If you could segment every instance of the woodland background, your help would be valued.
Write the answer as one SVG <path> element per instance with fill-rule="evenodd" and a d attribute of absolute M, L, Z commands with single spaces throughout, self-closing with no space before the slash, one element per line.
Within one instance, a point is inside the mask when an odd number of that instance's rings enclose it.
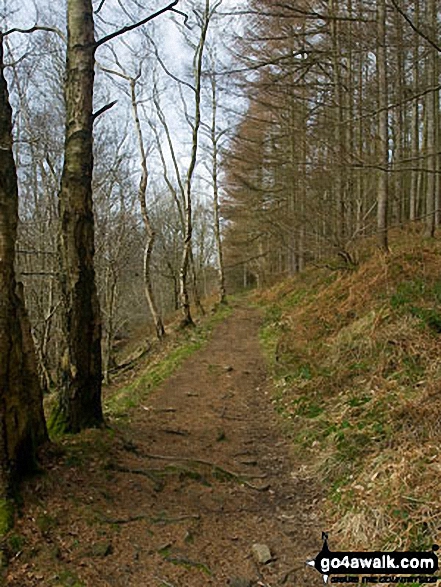
<path fill-rule="evenodd" d="M 312 264 L 338 268 L 356 266 L 365 241 L 374 236 L 383 252 L 388 253 L 388 229 L 400 226 L 431 240 L 440 222 L 440 11 L 435 0 L 365 0 L 276 2 L 253 0 L 241 3 L 186 0 L 169 4 L 111 1 L 93 2 L 70 0 L 67 4 L 70 27 L 66 36 L 65 3 L 2 3 L 2 158 L 1 242 L 5 264 L 0 291 L 6 300 L 1 324 L 22 323 L 2 338 L 4 364 L 1 375 L 3 391 L 20 388 L 2 419 L 8 431 L 26 404 L 25 383 L 8 369 L 20 352 L 27 377 L 34 371 L 35 403 L 41 405 L 41 395 L 61 392 L 62 426 L 73 431 L 101 422 L 101 375 L 110 382 L 118 344 L 139 328 L 149 328 L 162 338 L 164 318 L 181 309 L 184 325 L 191 325 L 194 310 L 203 312 L 203 299 L 216 292 L 222 304 L 228 291 L 267 286 Z M 40 418 L 40 434 L 29 433 L 3 447 L 5 479 L 16 468 L 17 454 L 27 454 L 25 438 L 45 437 Z M 23 318 L 15 281 L 22 282 L 29 323 Z M 142 26 L 144 18 L 158 14 Z"/>

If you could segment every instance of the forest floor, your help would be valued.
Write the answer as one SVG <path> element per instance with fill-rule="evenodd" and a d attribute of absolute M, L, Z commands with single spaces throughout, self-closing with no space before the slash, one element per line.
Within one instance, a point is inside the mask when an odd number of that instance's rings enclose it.
<path fill-rule="evenodd" d="M 261 318 L 258 311 L 240 304 L 225 321 L 217 325 L 208 342 L 190 357 L 169 377 L 130 409 L 130 416 L 105 431 L 93 430 L 54 445 L 45 458 L 44 473 L 30 480 L 24 487 L 21 516 L 7 542 L 10 562 L 5 583 L 9 587 L 53 586 L 90 587 L 138 587 L 275 586 L 323 585 L 320 575 L 305 565 L 306 560 L 321 549 L 320 509 L 323 499 L 319 488 L 302 475 L 302 468 L 293 456 L 273 404 L 271 386 L 259 340 Z M 255 544 L 268 545 L 272 559 L 263 564 L 252 550 Z"/>

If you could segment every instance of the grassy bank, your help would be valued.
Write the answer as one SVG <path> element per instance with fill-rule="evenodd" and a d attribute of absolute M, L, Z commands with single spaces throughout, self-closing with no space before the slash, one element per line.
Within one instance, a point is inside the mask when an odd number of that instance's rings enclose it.
<path fill-rule="evenodd" d="M 294 450 L 305 465 L 305 475 L 320 479 L 324 483 L 327 499 L 324 510 L 336 541 L 347 547 L 369 549 L 380 547 L 424 549 L 441 539 L 441 505 L 439 498 L 441 419 L 441 248 L 439 243 L 416 242 L 395 244 L 389 257 L 376 253 L 355 269 L 343 271 L 311 270 L 300 277 L 286 281 L 258 296 L 257 301 L 265 309 L 266 318 L 261 337 L 274 380 L 274 405 L 282 417 L 287 434 L 292 438 Z"/>

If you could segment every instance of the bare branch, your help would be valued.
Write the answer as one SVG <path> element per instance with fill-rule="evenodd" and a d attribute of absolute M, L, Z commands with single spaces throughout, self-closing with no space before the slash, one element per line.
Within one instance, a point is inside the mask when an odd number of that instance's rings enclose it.
<path fill-rule="evenodd" d="M 92 115 L 93 120 L 95 120 L 101 115 L 105 112 L 110 109 L 117 104 L 117 102 L 119 101 L 115 100 L 114 101 L 104 106 Z"/>
<path fill-rule="evenodd" d="M 138 22 L 131 25 L 128 25 L 110 34 L 105 36 L 99 40 L 95 44 L 95 49 L 109 41 L 121 35 L 131 31 L 143 25 L 159 16 L 164 13 L 171 10 L 178 4 L 179 0 L 174 0 L 173 2 L 142 20 Z"/>
<path fill-rule="evenodd" d="M 194 92 L 196 91 L 195 87 L 191 84 L 179 78 L 169 71 L 159 54 L 157 47 L 154 41 L 147 35 L 148 39 L 152 45 L 154 50 L 155 56 L 164 72 L 171 78 L 179 84 L 187 87 Z"/>
<path fill-rule="evenodd" d="M 101 2 L 99 6 L 95 11 L 95 14 L 99 14 L 99 13 L 102 9 L 106 1 L 107 0 L 101 0 Z"/>
<path fill-rule="evenodd" d="M 191 27 L 187 24 L 189 19 L 188 15 L 174 8 L 172 8 L 171 11 L 177 14 L 178 14 L 184 18 L 184 26 L 190 30 L 191 30 Z"/>
<path fill-rule="evenodd" d="M 416 33 L 420 36 L 434 48 L 441 53 L 441 46 L 436 43 L 430 36 L 423 32 L 420 28 L 416 26 L 412 20 L 402 8 L 398 4 L 397 0 L 391 0 L 392 5 L 411 27 L 415 33 Z"/>
<path fill-rule="evenodd" d="M 8 36 L 14 33 L 27 34 L 40 31 L 51 32 L 55 33 L 58 37 L 62 39 L 64 43 L 68 43 L 66 37 L 63 32 L 59 29 L 55 27 L 43 26 L 38 25 L 34 25 L 33 27 L 27 29 L 15 28 L 6 31 L 1 35 L 4 37 Z"/>

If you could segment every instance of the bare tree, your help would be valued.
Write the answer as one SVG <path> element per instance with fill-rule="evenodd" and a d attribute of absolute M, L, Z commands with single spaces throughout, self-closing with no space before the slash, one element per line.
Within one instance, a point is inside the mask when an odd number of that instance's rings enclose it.
<path fill-rule="evenodd" d="M 130 92 L 133 116 L 135 123 L 142 172 L 138 192 L 139 202 L 147 237 L 144 255 L 144 271 L 145 293 L 155 327 L 157 336 L 160 340 L 164 337 L 165 333 L 163 322 L 161 317 L 158 311 L 154 295 L 151 274 L 151 259 L 156 236 L 148 211 L 146 200 L 146 196 L 148 176 L 147 159 L 139 116 L 136 92 L 136 82 L 138 78 L 132 78 L 130 81 Z"/>
<path fill-rule="evenodd" d="M 96 49 L 109 41 L 137 28 L 176 6 L 178 0 L 138 22 L 121 28 L 95 41 L 93 10 L 91 0 L 68 0 L 68 39 L 65 92 L 66 100 L 66 124 L 65 155 L 60 194 L 61 239 L 60 245 L 63 299 L 65 316 L 64 325 L 66 348 L 64 360 L 64 375 L 57 406 L 53 413 L 51 424 L 58 430 L 77 432 L 85 427 L 101 426 L 103 422 L 101 399 L 102 363 L 101 354 L 101 324 L 99 304 L 95 281 L 94 260 L 94 224 L 92 194 L 93 152 L 93 121 L 114 105 L 114 101 L 93 114 L 94 69 Z"/>
<path fill-rule="evenodd" d="M 180 273 L 180 296 L 182 315 L 182 326 L 194 325 L 191 315 L 189 298 L 187 285 L 189 262 L 192 252 L 192 182 L 197 160 L 199 137 L 199 132 L 201 124 L 201 103 L 203 58 L 209 24 L 210 20 L 218 5 L 210 7 L 210 0 L 205 0 L 205 7 L 202 15 L 198 16 L 200 31 L 200 35 L 196 49 L 194 59 L 194 120 L 192 124 L 193 129 L 192 136 L 192 150 L 185 183 L 184 204 L 184 234 L 183 249 Z"/>
<path fill-rule="evenodd" d="M 63 380 L 60 387 L 59 400 L 51 419 L 51 427 L 68 432 L 77 432 L 84 428 L 103 425 L 101 398 L 102 365 L 101 358 L 101 322 L 94 267 L 94 225 L 92 191 L 93 153 L 93 102 L 95 50 L 93 11 L 91 0 L 70 0 L 68 6 L 68 39 L 65 92 L 66 106 L 66 122 L 65 155 L 60 194 L 60 209 L 61 231 L 60 249 L 64 314 L 65 353 L 63 361 Z"/>

